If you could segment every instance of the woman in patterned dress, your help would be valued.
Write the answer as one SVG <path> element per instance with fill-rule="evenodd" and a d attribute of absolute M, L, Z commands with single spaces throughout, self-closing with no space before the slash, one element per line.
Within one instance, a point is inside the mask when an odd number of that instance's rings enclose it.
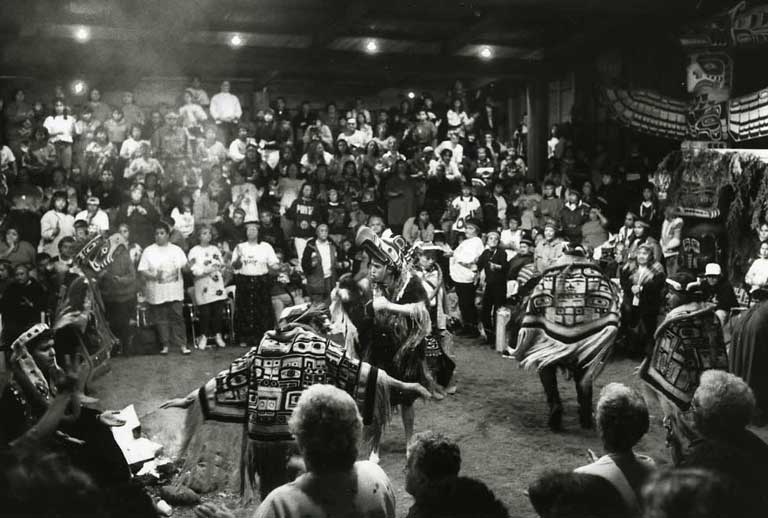
<path fill-rule="evenodd" d="M 196 347 L 201 350 L 206 349 L 209 335 L 215 335 L 215 341 L 217 346 L 222 348 L 226 345 L 222 335 L 222 323 L 223 305 L 227 298 L 224 287 L 223 276 L 224 265 L 222 253 L 216 245 L 211 244 L 212 234 L 210 225 L 201 225 L 198 230 L 199 245 L 192 248 L 188 255 L 189 265 L 194 278 L 194 298 L 198 313 L 200 326 L 200 335 Z"/>

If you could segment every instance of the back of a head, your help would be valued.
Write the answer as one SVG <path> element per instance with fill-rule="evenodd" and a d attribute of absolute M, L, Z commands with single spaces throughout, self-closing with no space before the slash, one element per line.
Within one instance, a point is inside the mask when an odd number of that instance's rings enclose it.
<path fill-rule="evenodd" d="M 454 477 L 445 479 L 431 487 L 429 496 L 423 500 L 423 504 L 419 508 L 419 516 L 426 518 L 508 518 L 508 511 L 502 502 L 497 499 L 492 491 L 481 481 L 468 477 Z"/>
<path fill-rule="evenodd" d="M 602 389 L 596 408 L 596 423 L 606 450 L 612 452 L 623 452 L 631 450 L 649 429 L 649 416 L 647 407 L 641 395 L 630 387 L 620 383 L 610 383 Z"/>
<path fill-rule="evenodd" d="M 413 464 L 422 475 L 431 480 L 458 476 L 461 465 L 461 456 L 459 446 L 452 440 L 442 434 L 428 431 L 415 434 L 408 445 L 408 462 Z"/>
<path fill-rule="evenodd" d="M 733 485 L 726 479 L 709 471 L 700 469 L 678 469 L 656 473 L 642 490 L 644 511 L 643 518 L 741 518 L 747 516 Z"/>
<path fill-rule="evenodd" d="M 65 457 L 51 453 L 27 450 L 0 452 L 0 515 L 11 517 L 59 518 L 92 517 L 105 518 L 111 515 L 107 511 L 106 498 L 88 475 L 73 466 Z"/>
<path fill-rule="evenodd" d="M 304 390 L 289 421 L 289 426 L 296 439 L 309 471 L 314 472 L 341 471 L 352 468 L 357 457 L 358 445 L 362 432 L 362 420 L 356 404 L 349 394 L 333 386 L 317 384 Z"/>
<path fill-rule="evenodd" d="M 537 514 L 543 518 L 623 518 L 630 515 L 619 493 L 610 482 L 601 477 L 595 475 L 573 472 L 550 472 L 544 474 L 531 484 L 528 491 L 530 500 Z"/>
<path fill-rule="evenodd" d="M 696 425 L 704 435 L 727 435 L 731 432 L 737 432 L 746 428 L 750 421 L 755 407 L 755 397 L 749 385 L 743 380 L 737 376 L 720 370 L 707 370 L 700 376 L 700 383 L 694 394 L 692 404 Z"/>

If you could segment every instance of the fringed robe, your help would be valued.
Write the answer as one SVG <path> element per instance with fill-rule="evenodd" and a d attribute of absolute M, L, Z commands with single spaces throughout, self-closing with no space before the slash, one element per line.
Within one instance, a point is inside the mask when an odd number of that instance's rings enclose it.
<path fill-rule="evenodd" d="M 295 443 L 288 427 L 288 421 L 304 389 L 317 383 L 334 385 L 350 394 L 358 404 L 365 425 L 383 426 L 390 418 L 388 375 L 367 363 L 351 358 L 343 347 L 304 327 L 298 326 L 284 333 L 267 332 L 261 342 L 198 390 L 197 409 L 188 411 L 187 440 L 182 449 L 188 452 L 199 450 L 213 455 L 210 462 L 216 462 L 217 448 L 233 448 L 233 433 L 215 425 L 208 427 L 208 432 L 197 433 L 204 420 L 241 424 L 242 441 L 239 490 L 245 502 L 254 500 L 257 475 L 262 498 L 276 487 L 289 481 L 286 466 L 289 455 L 296 452 Z M 194 470 L 207 469 L 206 462 L 188 456 L 182 469 L 182 484 L 195 478 Z M 224 489 L 210 483 L 211 491 Z M 223 445 L 211 443 L 222 440 L 231 442 Z"/>

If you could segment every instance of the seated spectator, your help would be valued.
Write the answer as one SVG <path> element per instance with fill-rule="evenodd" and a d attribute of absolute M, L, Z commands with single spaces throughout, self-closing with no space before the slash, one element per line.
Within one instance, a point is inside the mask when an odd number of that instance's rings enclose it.
<path fill-rule="evenodd" d="M 745 507 L 744 502 L 739 500 L 737 491 L 732 482 L 707 470 L 690 468 L 664 471 L 654 476 L 643 490 L 643 518 L 745 518 L 751 515 Z"/>
<path fill-rule="evenodd" d="M 127 181 L 132 181 L 140 176 L 145 179 L 148 174 L 162 175 L 164 171 L 163 167 L 159 161 L 151 156 L 152 151 L 150 143 L 146 141 L 142 141 L 139 146 L 138 152 L 138 156 L 132 159 L 124 172 L 123 178 Z"/>
<path fill-rule="evenodd" d="M 39 250 L 47 253 L 53 257 L 58 256 L 58 245 L 61 239 L 65 237 L 74 235 L 74 218 L 66 212 L 68 203 L 66 192 L 60 192 L 55 193 L 51 201 L 50 210 L 47 211 L 40 220 L 40 225 L 41 241 L 39 246 Z"/>
<path fill-rule="evenodd" d="M 404 223 L 402 236 L 411 246 L 416 242 L 430 243 L 433 241 L 435 228 L 430 219 L 429 212 L 425 209 L 421 209 L 416 216 L 409 217 Z"/>
<path fill-rule="evenodd" d="M 730 283 L 722 274 L 722 270 L 719 264 L 715 263 L 708 263 L 705 268 L 704 277 L 706 282 L 702 286 L 705 296 L 705 300 L 716 305 L 716 313 L 723 326 L 730 317 L 730 310 L 739 305 L 733 287 Z"/>
<path fill-rule="evenodd" d="M 369 461 L 356 461 L 362 432 L 362 420 L 355 403 L 349 395 L 337 388 L 326 385 L 313 385 L 302 392 L 289 423 L 306 466 L 307 473 L 300 476 L 294 481 L 279 487 L 270 493 L 256 511 L 255 518 L 297 518 L 321 516 L 372 518 L 376 517 L 395 518 L 395 494 L 388 477 L 379 466 Z"/>
<path fill-rule="evenodd" d="M 160 217 L 160 213 L 144 198 L 144 187 L 140 184 L 135 184 L 130 191 L 130 199 L 119 208 L 116 214 L 115 221 L 116 225 L 126 224 L 134 242 L 144 248 L 153 243 L 154 226 Z"/>
<path fill-rule="evenodd" d="M 568 190 L 566 201 L 560 213 L 560 223 L 562 230 L 563 239 L 573 243 L 582 243 L 582 228 L 583 224 L 589 221 L 589 208 L 581 201 L 581 194 L 575 187 Z"/>
<path fill-rule="evenodd" d="M 745 284 L 753 291 L 768 286 L 768 241 L 763 241 L 760 245 L 757 258 L 752 262 L 744 280 Z"/>
<path fill-rule="evenodd" d="M 122 109 L 124 119 L 129 128 L 133 127 L 135 125 L 142 127 L 145 123 L 145 115 L 143 111 L 135 102 L 135 97 L 133 92 L 127 91 L 122 94 L 122 100 L 123 104 Z"/>
<path fill-rule="evenodd" d="M 457 477 L 461 466 L 461 456 L 459 448 L 455 442 L 441 434 L 430 431 L 415 434 L 408 445 L 406 456 L 405 490 L 416 500 L 408 513 L 408 518 L 417 518 L 429 515 L 429 509 L 422 508 L 429 503 L 423 501 L 429 494 L 432 487 L 444 480 Z"/>
<path fill-rule="evenodd" d="M 4 239 L 0 243 L 0 260 L 7 261 L 13 267 L 22 264 L 33 266 L 35 265 L 36 250 L 34 246 L 26 241 L 20 240 L 18 228 L 10 225 L 6 227 Z"/>
<path fill-rule="evenodd" d="M 415 515 L 409 513 L 408 518 L 507 518 L 509 514 L 505 506 L 483 482 L 472 478 L 460 476 L 461 477 L 450 477 L 434 484 L 422 500 L 423 504 Z"/>
<path fill-rule="evenodd" d="M 357 126 L 357 120 L 353 117 L 347 118 L 345 129 L 337 136 L 337 141 L 343 140 L 346 141 L 350 148 L 364 149 L 368 141 L 365 134 Z"/>
<path fill-rule="evenodd" d="M 642 396 L 634 390 L 621 383 L 610 383 L 602 389 L 596 408 L 596 418 L 597 428 L 606 454 L 588 465 L 576 469 L 575 472 L 600 476 L 612 484 L 620 494 L 627 508 L 636 516 L 640 510 L 640 490 L 655 468 L 655 463 L 648 457 L 635 454 L 632 449 L 647 432 L 649 427 L 648 410 Z"/>
<path fill-rule="evenodd" d="M 193 233 L 195 228 L 195 220 L 193 212 L 192 194 L 188 191 L 185 190 L 180 193 L 178 205 L 172 210 L 170 215 L 174 222 L 174 228 L 179 231 L 179 232 L 186 241 Z"/>
<path fill-rule="evenodd" d="M 753 511 L 752 516 L 762 516 L 768 505 L 768 479 L 764 476 L 768 469 L 768 444 L 747 428 L 755 411 L 755 397 L 748 385 L 740 378 L 724 371 L 708 370 L 702 374 L 691 405 L 696 432 L 700 433 L 700 438 L 693 441 L 684 455 L 681 465 L 685 467 L 710 469 L 736 484 L 739 499 L 746 504 L 746 509 Z"/>
<path fill-rule="evenodd" d="M 541 476 L 529 486 L 528 495 L 532 505 L 539 517 L 544 518 L 617 518 L 632 517 L 620 495 L 613 485 L 604 478 L 596 475 L 572 472 L 568 473 L 551 472 Z"/>

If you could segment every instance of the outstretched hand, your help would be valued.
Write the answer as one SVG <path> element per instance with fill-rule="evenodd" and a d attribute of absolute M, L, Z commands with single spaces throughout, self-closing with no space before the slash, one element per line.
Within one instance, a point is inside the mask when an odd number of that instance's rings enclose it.
<path fill-rule="evenodd" d="M 127 422 L 119 416 L 120 412 L 113 410 L 108 410 L 110 411 L 105 411 L 100 414 L 99 417 L 100 422 L 106 426 L 111 427 L 121 427 Z"/>
<path fill-rule="evenodd" d="M 406 384 L 408 391 L 415 393 L 419 397 L 425 399 L 432 399 L 432 393 L 419 383 L 408 383 Z"/>
<path fill-rule="evenodd" d="M 176 408 L 181 408 L 186 409 L 191 405 L 192 401 L 185 397 L 181 398 L 176 398 L 168 400 L 161 404 L 160 409 Z"/>

